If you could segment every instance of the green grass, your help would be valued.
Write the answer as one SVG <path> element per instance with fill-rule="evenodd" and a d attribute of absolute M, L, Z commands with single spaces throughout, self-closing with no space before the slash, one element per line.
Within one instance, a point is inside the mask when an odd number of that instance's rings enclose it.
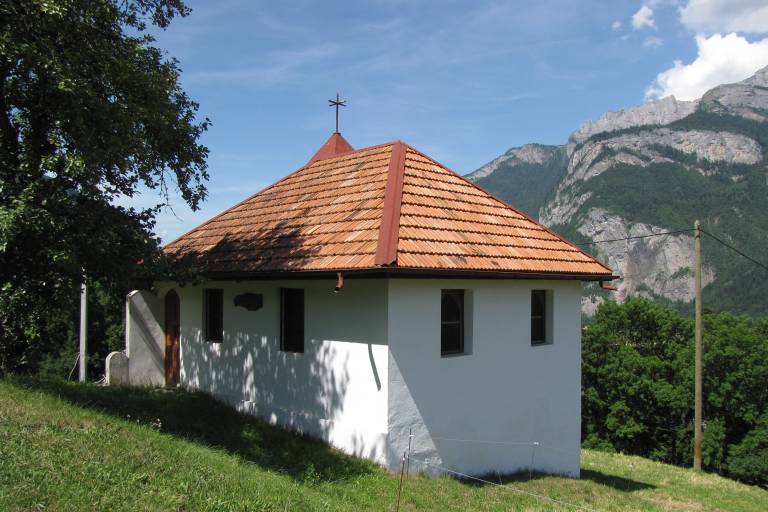
<path fill-rule="evenodd" d="M 147 389 L 117 389 L 14 377 L 0 380 L 0 510 L 374 510 L 394 510 L 399 479 L 368 462 L 347 456 L 319 442 L 296 436 L 234 411 L 201 394 Z M 656 463 L 640 458 L 586 450 L 582 451 L 582 480 L 527 474 L 499 479 L 505 484 L 530 493 L 541 494 L 593 510 L 711 510 L 758 511 L 768 507 L 768 492 L 715 476 Z M 571 508 L 491 485 L 474 485 L 449 478 L 416 475 L 406 481 L 401 510 L 575 510 Z"/>

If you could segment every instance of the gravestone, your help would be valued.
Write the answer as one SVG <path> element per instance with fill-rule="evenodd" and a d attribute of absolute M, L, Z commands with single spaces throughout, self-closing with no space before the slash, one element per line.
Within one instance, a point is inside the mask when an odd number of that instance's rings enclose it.
<path fill-rule="evenodd" d="M 112 386 L 128 385 L 128 358 L 125 353 L 116 351 L 109 354 L 106 359 L 106 384 Z"/>

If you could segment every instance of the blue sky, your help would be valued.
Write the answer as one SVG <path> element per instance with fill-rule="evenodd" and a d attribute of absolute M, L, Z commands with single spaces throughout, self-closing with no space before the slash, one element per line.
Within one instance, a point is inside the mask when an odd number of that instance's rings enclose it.
<path fill-rule="evenodd" d="M 199 212 L 191 212 L 178 200 L 173 202 L 174 212 L 160 215 L 156 231 L 166 242 L 304 164 L 334 129 L 333 111 L 326 103 L 338 90 L 349 105 L 341 114 L 341 133 L 357 148 L 401 138 L 460 173 L 470 172 L 513 146 L 531 142 L 561 144 L 585 120 L 668 93 L 693 94 L 678 85 L 712 62 L 702 62 L 705 42 L 711 41 L 715 71 L 705 68 L 703 81 L 739 75 L 768 63 L 768 39 L 763 53 L 761 34 L 768 31 L 761 1 L 737 0 L 717 11 L 719 0 L 578 1 L 542 0 L 536 2 L 383 0 L 320 2 L 301 1 L 259 2 L 241 0 L 189 1 L 191 16 L 174 21 L 166 31 L 156 33 L 157 44 L 181 62 L 183 86 L 214 124 L 202 140 L 210 149 L 210 196 Z M 737 71 L 723 75 L 719 49 L 728 45 L 708 38 L 733 33 L 734 53 L 745 44 L 757 53 Z M 734 19 L 732 3 L 745 4 L 742 18 Z M 731 26 L 725 24 L 721 10 L 731 12 Z M 146 194 L 135 203 L 153 202 L 155 198 Z"/>

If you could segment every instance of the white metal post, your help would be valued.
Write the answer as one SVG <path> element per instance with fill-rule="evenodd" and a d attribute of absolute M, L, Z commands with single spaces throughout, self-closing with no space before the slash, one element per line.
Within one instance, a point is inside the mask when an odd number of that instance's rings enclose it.
<path fill-rule="evenodd" d="M 87 370 L 87 338 L 88 316 L 87 291 L 87 287 L 84 281 L 81 288 L 80 315 L 80 328 L 79 351 L 79 382 L 86 382 Z"/>

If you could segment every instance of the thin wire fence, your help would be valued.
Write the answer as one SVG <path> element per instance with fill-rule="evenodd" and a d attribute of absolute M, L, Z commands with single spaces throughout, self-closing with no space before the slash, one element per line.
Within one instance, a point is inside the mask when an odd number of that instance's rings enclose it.
<path fill-rule="evenodd" d="M 527 496 L 568 507 L 577 510 L 582 510 L 590 512 L 597 512 L 596 510 L 582 505 L 578 505 L 554 498 L 515 487 L 509 484 L 504 484 L 498 483 L 457 471 L 420 459 L 408 456 L 409 460 L 419 463 L 427 467 L 433 468 L 461 479 L 470 480 L 499 488 L 509 492 Z"/>
<path fill-rule="evenodd" d="M 559 447 L 538 441 L 532 441 L 528 440 L 524 441 L 500 440 L 460 439 L 462 438 L 446 437 L 430 436 L 432 440 L 439 441 L 444 441 L 465 443 L 474 444 L 497 445 L 522 446 L 528 446 L 547 449 L 573 455 L 580 454 L 580 450 L 576 450 Z"/>
<path fill-rule="evenodd" d="M 594 509 L 523 489 L 512 485 L 492 481 L 448 468 L 434 462 L 412 456 L 413 427 L 408 432 L 408 447 L 403 453 L 401 471 L 401 476 L 397 499 L 396 510 L 399 511 L 402 498 L 406 495 L 407 482 L 412 461 L 420 465 L 423 471 L 430 469 L 434 471 L 464 480 L 470 480 L 500 488 L 506 491 L 561 505 L 576 510 L 594 511 Z M 551 450 L 561 453 L 580 456 L 581 451 L 554 446 L 539 441 L 523 440 L 494 440 L 466 439 L 455 437 L 429 436 L 432 441 L 470 444 L 475 445 L 483 445 L 495 447 L 531 447 L 530 463 L 528 467 L 528 480 L 532 480 L 536 465 L 536 459 L 537 449 Z M 525 467 L 521 465 L 520 472 L 525 471 Z"/>

